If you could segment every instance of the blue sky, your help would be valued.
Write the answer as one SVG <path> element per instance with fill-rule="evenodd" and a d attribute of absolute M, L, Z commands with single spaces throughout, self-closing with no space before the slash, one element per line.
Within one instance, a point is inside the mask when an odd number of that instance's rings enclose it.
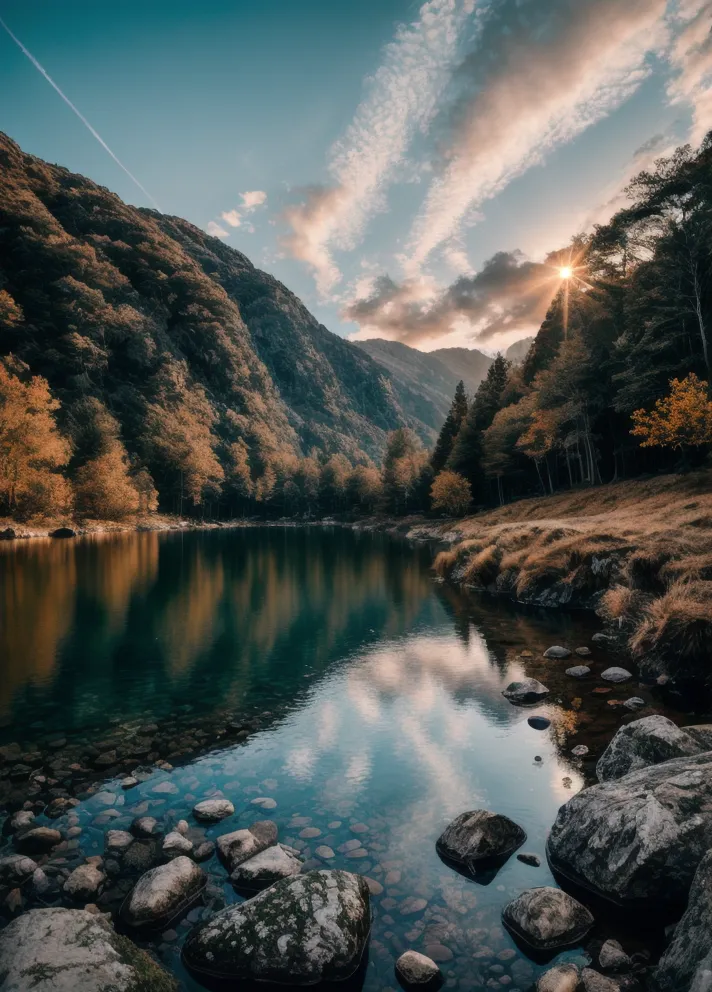
<path fill-rule="evenodd" d="M 0 16 L 161 207 L 210 230 L 289 285 L 327 326 L 341 334 L 391 337 L 425 348 L 456 344 L 493 348 L 532 331 L 558 284 L 541 262 L 575 233 L 612 212 L 628 175 L 683 140 L 699 141 L 710 123 L 710 0 L 429 0 L 423 5 L 402 0 L 260 0 L 149 0 L 115 3 L 80 0 L 0 0 Z M 27 151 L 87 175 L 136 205 L 151 205 L 9 37 L 0 30 L 0 127 Z"/>

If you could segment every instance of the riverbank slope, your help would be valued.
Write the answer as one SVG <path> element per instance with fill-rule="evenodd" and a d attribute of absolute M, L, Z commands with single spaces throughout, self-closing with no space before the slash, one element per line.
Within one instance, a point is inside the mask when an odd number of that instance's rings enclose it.
<path fill-rule="evenodd" d="M 712 633 L 712 473 L 708 471 L 609 484 L 605 486 L 519 502 L 460 520 L 431 524 L 412 521 L 407 531 L 410 538 L 431 537 L 446 541 L 452 546 L 438 554 L 434 566 L 440 575 L 468 586 L 509 595 L 518 601 L 553 606 L 563 605 L 595 608 L 621 638 L 626 640 L 635 657 L 650 667 L 673 674 L 706 674 Z"/>

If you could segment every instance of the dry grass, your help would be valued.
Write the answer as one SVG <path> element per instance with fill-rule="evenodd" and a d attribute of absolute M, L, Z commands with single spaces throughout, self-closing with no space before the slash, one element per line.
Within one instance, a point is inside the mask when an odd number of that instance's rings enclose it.
<path fill-rule="evenodd" d="M 596 606 L 605 618 L 630 633 L 631 648 L 638 654 L 664 660 L 669 669 L 708 663 L 712 641 L 712 472 L 701 472 L 685 476 L 663 476 L 648 480 L 627 482 L 545 498 L 522 501 L 448 525 L 459 533 L 463 540 L 438 557 L 438 572 L 473 585 L 511 592 L 521 601 L 550 602 L 552 588 L 560 601 Z"/>

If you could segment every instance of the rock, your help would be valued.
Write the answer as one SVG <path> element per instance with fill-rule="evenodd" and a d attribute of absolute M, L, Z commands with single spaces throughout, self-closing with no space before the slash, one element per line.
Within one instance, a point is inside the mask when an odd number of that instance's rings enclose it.
<path fill-rule="evenodd" d="M 592 643 L 600 643 L 604 644 L 610 641 L 610 636 L 602 632 L 597 632 L 592 635 L 591 639 Z"/>
<path fill-rule="evenodd" d="M 183 855 L 190 855 L 193 850 L 193 843 L 186 837 L 177 831 L 173 831 L 167 834 L 163 842 L 162 849 L 164 855 L 171 858 Z"/>
<path fill-rule="evenodd" d="M 406 898 L 399 904 L 399 913 L 403 916 L 413 915 L 422 912 L 427 906 L 427 899 L 411 896 Z"/>
<path fill-rule="evenodd" d="M 35 895 L 40 897 L 44 895 L 51 889 L 53 884 L 41 868 L 37 868 L 32 874 L 31 885 L 32 890 Z"/>
<path fill-rule="evenodd" d="M 587 657 L 592 654 L 591 650 L 587 646 L 582 646 L 575 649 L 575 653 L 580 657 Z"/>
<path fill-rule="evenodd" d="M 601 674 L 601 678 L 608 682 L 621 683 L 630 679 L 633 677 L 630 672 L 620 667 L 613 666 L 607 669 Z"/>
<path fill-rule="evenodd" d="M 197 820 L 205 822 L 217 822 L 234 814 L 235 810 L 234 806 L 228 799 L 208 799 L 196 804 L 193 809 L 193 815 Z"/>
<path fill-rule="evenodd" d="M 266 810 L 270 810 L 276 808 L 277 804 L 276 800 L 270 797 L 258 797 L 250 801 L 252 806 L 254 805 Z"/>
<path fill-rule="evenodd" d="M 622 705 L 628 709 L 634 711 L 646 706 L 645 700 L 640 697 L 631 697 L 628 699 L 623 701 Z"/>
<path fill-rule="evenodd" d="M 583 665 L 578 665 L 565 670 L 565 675 L 576 678 L 582 678 L 586 676 L 590 673 L 591 669 L 587 666 Z"/>
<path fill-rule="evenodd" d="M 129 776 L 121 780 L 120 784 L 122 789 L 127 790 L 132 788 L 139 784 L 139 780 L 133 776 Z"/>
<path fill-rule="evenodd" d="M 49 536 L 53 538 L 72 538 L 76 536 L 76 532 L 72 529 L 68 527 L 60 527 L 50 532 Z"/>
<path fill-rule="evenodd" d="M 118 935 L 104 918 L 82 910 L 49 908 L 31 910 L 18 918 L 0 933 L 0 990 L 6 992 L 64 992 L 177 992 L 178 983 L 147 954 L 126 938 Z"/>
<path fill-rule="evenodd" d="M 526 890 L 506 906 L 503 912 L 503 923 L 514 935 L 536 950 L 554 950 L 578 943 L 592 927 L 594 920 L 590 912 L 565 891 L 551 887 L 539 887 Z"/>
<path fill-rule="evenodd" d="M 236 867 L 230 877 L 233 884 L 236 888 L 258 891 L 280 879 L 290 877 L 299 873 L 302 868 L 302 859 L 286 850 L 282 845 L 277 844 L 269 847 Z"/>
<path fill-rule="evenodd" d="M 184 961 L 194 973 L 215 979 L 224 978 L 237 982 L 261 981 L 292 985 L 307 985 L 347 979 L 357 970 L 367 943 L 371 924 L 368 887 L 363 877 L 342 871 L 320 870 L 282 880 L 246 902 L 230 906 L 190 932 L 183 948 Z"/>
<path fill-rule="evenodd" d="M 550 659 L 562 660 L 571 656 L 571 651 L 565 647 L 554 645 L 543 652 L 543 657 Z"/>
<path fill-rule="evenodd" d="M 621 944 L 614 940 L 606 940 L 599 953 L 599 967 L 604 971 L 623 972 L 632 970 L 633 965 L 632 959 L 622 950 Z"/>
<path fill-rule="evenodd" d="M 524 852 L 517 855 L 517 860 L 529 866 L 536 867 L 540 867 L 541 863 L 539 856 L 533 853 Z"/>
<path fill-rule="evenodd" d="M 42 853 L 47 852 L 62 842 L 62 836 L 59 831 L 51 828 L 39 826 L 31 829 L 20 836 L 16 837 L 16 846 L 18 850 L 24 853 Z"/>
<path fill-rule="evenodd" d="M 575 992 L 579 982 L 580 974 L 578 966 L 572 963 L 564 963 L 550 969 L 540 976 L 536 984 L 536 992 Z"/>
<path fill-rule="evenodd" d="M 670 759 L 698 754 L 703 750 L 700 744 L 666 717 L 657 714 L 639 719 L 619 728 L 617 732 L 597 763 L 596 772 L 600 781 L 608 781 L 620 778 L 630 772 L 661 763 Z"/>
<path fill-rule="evenodd" d="M 437 964 L 430 958 L 413 950 L 408 950 L 399 957 L 395 964 L 396 976 L 405 988 L 424 988 L 433 989 L 439 987 L 443 981 L 443 976 Z"/>
<path fill-rule="evenodd" d="M 94 766 L 98 768 L 108 768 L 114 765 L 118 762 L 118 755 L 116 750 L 111 750 L 97 756 L 94 760 Z"/>
<path fill-rule="evenodd" d="M 708 851 L 699 863 L 690 889 L 687 909 L 675 928 L 672 940 L 659 962 L 653 974 L 654 987 L 661 992 L 685 992 L 689 989 L 701 992 L 711 987 L 712 977 L 712 851 Z"/>
<path fill-rule="evenodd" d="M 114 852 L 123 851 L 133 843 L 134 839 L 133 835 L 127 831 L 121 830 L 108 830 L 105 835 L 105 850 Z"/>
<path fill-rule="evenodd" d="M 0 540 L 13 540 L 17 537 L 16 532 L 12 527 L 8 527 L 0 530 Z"/>
<path fill-rule="evenodd" d="M 34 873 L 38 867 L 35 861 L 28 857 L 20 854 L 13 854 L 0 859 L 0 886 L 5 887 L 13 887 L 21 884 Z"/>
<path fill-rule="evenodd" d="M 539 716 L 528 717 L 528 725 L 537 730 L 545 730 L 551 725 L 551 721 L 548 718 Z"/>
<path fill-rule="evenodd" d="M 19 810 L 12 815 L 9 822 L 9 833 L 15 833 L 29 829 L 35 820 L 35 814 L 27 810 Z"/>
<path fill-rule="evenodd" d="M 549 835 L 548 854 L 554 869 L 609 899 L 622 904 L 645 903 L 645 908 L 663 910 L 684 902 L 698 862 L 712 845 L 712 754 L 707 753 L 675 759 L 630 773 L 622 778 L 602 783 L 583 790 L 561 807 Z"/>
<path fill-rule="evenodd" d="M 590 968 L 584 968 L 581 973 L 581 979 L 585 992 L 619 992 L 620 986 L 616 981 L 601 974 Z"/>
<path fill-rule="evenodd" d="M 207 883 L 207 877 L 201 868 L 186 856 L 180 856 L 147 872 L 139 879 L 121 908 L 121 917 L 126 926 L 133 929 L 164 929 L 196 901 Z"/>
<path fill-rule="evenodd" d="M 78 867 L 71 872 L 63 887 L 63 891 L 76 900 L 83 902 L 93 901 L 98 895 L 104 884 L 105 876 L 95 865 L 85 864 Z"/>
<path fill-rule="evenodd" d="M 436 849 L 441 856 L 464 866 L 471 872 L 475 871 L 478 862 L 484 862 L 507 857 L 526 841 L 526 833 L 521 827 L 506 816 L 485 810 L 475 810 L 461 814 L 453 820 L 437 840 Z"/>
<path fill-rule="evenodd" d="M 172 782 L 167 780 L 161 782 L 154 786 L 151 790 L 152 793 L 158 795 L 177 795 L 179 791 L 178 787 Z"/>
<path fill-rule="evenodd" d="M 254 823 L 247 829 L 242 829 L 220 836 L 217 840 L 217 846 L 218 856 L 231 874 L 240 864 L 277 842 L 278 830 L 275 822 L 267 820 Z"/>
<path fill-rule="evenodd" d="M 549 691 L 542 683 L 537 680 L 532 678 L 522 680 L 510 683 L 502 693 L 511 703 L 518 704 L 535 703 L 549 695 Z"/>
<path fill-rule="evenodd" d="M 578 745 L 571 749 L 571 754 L 576 757 L 580 758 L 583 757 L 589 753 L 589 748 L 584 745 Z"/>
<path fill-rule="evenodd" d="M 326 845 L 321 845 L 316 848 L 314 852 L 316 856 L 325 860 L 329 860 L 335 858 L 335 853 L 332 848 Z"/>
<path fill-rule="evenodd" d="M 683 731 L 699 743 L 703 751 L 712 750 L 712 725 L 692 725 L 683 728 Z"/>
<path fill-rule="evenodd" d="M 142 838 L 152 838 L 160 834 L 161 830 L 158 822 L 155 818 L 148 816 L 142 816 L 133 820 L 130 826 L 130 831 L 135 837 Z"/>
<path fill-rule="evenodd" d="M 162 856 L 158 840 L 138 839 L 125 850 L 122 859 L 122 867 L 131 874 L 142 874 L 153 867 L 160 861 Z"/>

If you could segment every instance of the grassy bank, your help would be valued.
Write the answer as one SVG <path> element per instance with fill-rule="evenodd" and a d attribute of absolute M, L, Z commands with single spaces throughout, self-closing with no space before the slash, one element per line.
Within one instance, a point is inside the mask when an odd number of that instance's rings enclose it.
<path fill-rule="evenodd" d="M 627 642 L 634 656 L 656 668 L 676 674 L 708 672 L 712 651 L 712 472 L 702 472 L 683 476 L 672 475 L 615 484 L 538 499 L 526 500 L 442 526 L 439 533 L 453 545 L 438 555 L 434 565 L 439 574 L 475 587 L 510 594 L 522 602 L 594 607 Z"/>

